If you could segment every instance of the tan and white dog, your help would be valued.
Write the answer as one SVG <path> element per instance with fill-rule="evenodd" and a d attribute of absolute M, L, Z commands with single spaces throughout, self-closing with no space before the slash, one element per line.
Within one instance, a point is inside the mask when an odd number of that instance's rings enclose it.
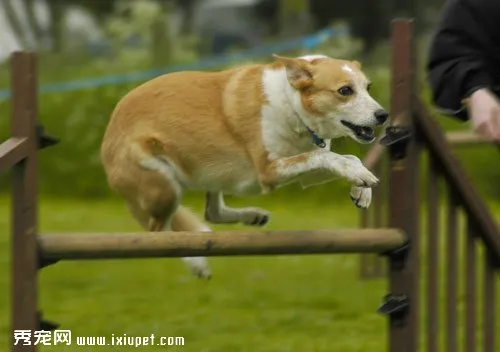
<path fill-rule="evenodd" d="M 225 205 L 223 194 L 240 195 L 267 193 L 280 186 L 297 181 L 305 185 L 320 183 L 341 177 L 352 183 L 350 195 L 356 206 L 367 208 L 371 200 L 371 188 L 379 181 L 355 156 L 336 154 L 330 150 L 330 139 L 348 136 L 361 143 L 369 143 L 375 140 L 374 127 L 387 121 L 388 115 L 369 93 L 369 82 L 357 62 L 338 60 L 319 55 L 290 58 L 274 55 L 275 60 L 268 64 L 247 65 L 219 72 L 178 72 L 164 75 L 151 80 L 132 90 L 117 104 L 105 133 L 101 151 L 102 160 L 110 186 L 125 199 L 132 214 L 146 231 L 210 231 L 209 227 L 180 205 L 183 189 L 206 191 L 205 220 L 212 223 L 241 223 L 249 225 L 264 225 L 269 219 L 268 212 L 257 208 L 230 208 Z M 184 258 L 195 274 L 208 279 L 211 275 L 209 265 L 204 257 Z"/>

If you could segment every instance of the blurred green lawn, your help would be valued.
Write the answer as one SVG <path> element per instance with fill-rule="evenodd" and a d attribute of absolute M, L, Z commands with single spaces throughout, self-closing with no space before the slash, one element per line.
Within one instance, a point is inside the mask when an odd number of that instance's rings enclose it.
<path fill-rule="evenodd" d="M 313 256 L 244 257 L 232 258 L 210 258 L 213 274 L 212 281 L 206 282 L 193 278 L 180 259 L 148 259 L 86 262 L 63 262 L 43 270 L 40 279 L 40 302 L 46 318 L 62 323 L 61 329 L 70 329 L 74 336 L 106 336 L 126 334 L 130 336 L 184 336 L 186 345 L 182 348 L 148 347 L 94 347 L 72 346 L 42 347 L 41 351 L 180 351 L 329 351 L 382 351 L 386 350 L 385 319 L 375 312 L 385 292 L 385 280 L 366 282 L 358 280 L 358 257 L 353 255 L 318 255 Z M 40 198 L 40 232 L 85 231 L 94 232 L 117 231 L 134 231 L 139 229 L 122 204 L 116 201 L 66 201 Z M 264 198 L 231 199 L 230 205 L 252 205 L 265 207 L 273 213 L 268 229 L 303 229 L 353 227 L 357 225 L 357 208 L 345 202 L 341 205 L 302 203 L 298 197 L 294 202 L 278 203 L 270 197 Z M 3 215 L 0 219 L 1 287 L 9 287 L 10 279 L 8 269 L 10 265 L 7 218 Z M 1 323 L 0 328 L 0 340 L 9 341 L 9 290 L 2 290 L 0 298 Z M 9 199 L 0 198 L 0 214 L 8 214 Z M 199 199 L 185 202 L 201 214 L 202 204 Z M 238 226 L 220 226 L 216 228 L 242 228 Z"/>

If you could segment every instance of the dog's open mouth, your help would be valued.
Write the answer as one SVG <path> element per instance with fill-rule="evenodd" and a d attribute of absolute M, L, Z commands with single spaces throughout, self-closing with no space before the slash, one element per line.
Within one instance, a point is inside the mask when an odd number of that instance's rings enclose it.
<path fill-rule="evenodd" d="M 352 130 L 357 138 L 363 141 L 370 142 L 375 139 L 375 132 L 373 128 L 366 126 L 362 126 L 354 124 L 344 120 L 341 120 L 341 123 L 345 126 Z"/>

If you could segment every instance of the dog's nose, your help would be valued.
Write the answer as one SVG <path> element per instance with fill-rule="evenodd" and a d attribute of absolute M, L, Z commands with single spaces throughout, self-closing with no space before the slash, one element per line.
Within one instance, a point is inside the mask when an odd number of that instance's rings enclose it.
<path fill-rule="evenodd" d="M 388 120 L 389 115 L 385 110 L 381 109 L 379 110 L 377 110 L 374 114 L 376 119 L 379 124 L 382 124 Z"/>

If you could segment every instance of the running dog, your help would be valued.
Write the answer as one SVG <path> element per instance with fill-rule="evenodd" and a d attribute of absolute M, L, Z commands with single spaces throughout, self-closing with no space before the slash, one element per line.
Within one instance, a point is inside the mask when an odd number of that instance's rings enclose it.
<path fill-rule="evenodd" d="M 360 143 L 372 143 L 375 139 L 375 127 L 384 125 L 389 115 L 369 93 L 370 83 L 358 62 L 335 59 L 320 55 L 312 55 L 295 58 L 274 55 L 271 63 L 247 65 L 218 72 L 179 72 L 162 75 L 135 88 L 122 98 L 115 107 L 104 135 L 101 150 L 101 158 L 110 187 L 124 198 L 131 212 L 146 231 L 210 231 L 209 227 L 186 208 L 180 205 L 184 188 L 206 192 L 205 221 L 213 223 L 238 223 L 261 226 L 268 222 L 269 216 L 266 211 L 256 208 L 230 208 L 224 204 L 224 194 L 238 195 L 267 194 L 276 188 L 292 182 L 301 182 L 304 187 L 326 182 L 341 177 L 352 183 L 350 195 L 357 207 L 368 208 L 372 194 L 371 188 L 379 181 L 354 155 L 341 155 L 330 151 L 331 139 L 348 136 Z M 208 279 L 212 274 L 205 257 L 182 258 L 197 276 Z"/>

